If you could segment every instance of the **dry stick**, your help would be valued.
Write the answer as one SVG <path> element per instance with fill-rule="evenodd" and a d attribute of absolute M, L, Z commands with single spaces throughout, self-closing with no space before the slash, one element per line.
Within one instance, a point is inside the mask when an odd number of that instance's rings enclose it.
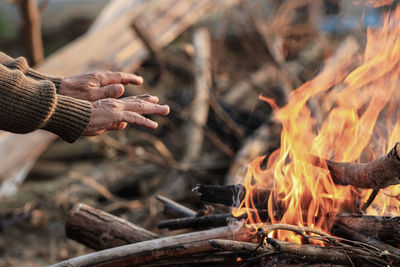
<path fill-rule="evenodd" d="M 179 218 L 184 217 L 192 217 L 196 216 L 197 212 L 178 203 L 164 196 L 158 195 L 156 197 L 157 200 L 164 204 L 164 213 L 172 217 L 177 217 Z"/>
<path fill-rule="evenodd" d="M 95 250 L 102 250 L 123 245 L 140 242 L 152 239 L 158 238 L 157 235 L 132 223 L 110 214 L 94 208 L 82 203 L 77 203 L 70 212 L 66 220 L 65 228 L 67 237 L 77 241 Z"/>
<path fill-rule="evenodd" d="M 252 241 L 255 236 L 250 234 L 250 229 L 239 226 L 230 226 L 226 227 L 222 227 L 209 230 L 190 233 L 156 239 L 118 247 L 96 252 L 64 261 L 52 266 L 59 267 L 66 266 L 70 267 L 97 266 L 132 266 L 145 264 L 160 260 L 168 259 L 190 255 L 203 252 L 214 251 L 214 248 L 207 242 L 212 239 L 232 239 L 242 241 Z"/>
<path fill-rule="evenodd" d="M 187 130 L 186 149 L 183 160 L 188 164 L 198 157 L 201 151 L 203 140 L 203 128 L 207 121 L 209 106 L 209 95 L 212 81 L 211 80 L 211 53 L 210 34 L 206 28 L 201 28 L 194 33 L 193 40 L 196 53 L 194 57 L 195 73 L 195 96 L 192 105 L 190 119 L 191 122 Z"/>
<path fill-rule="evenodd" d="M 44 54 L 42 38 L 41 27 L 41 15 L 36 0 L 20 0 L 19 3 L 20 12 L 22 16 L 23 20 L 23 26 L 26 48 L 29 55 L 29 59 L 32 65 L 36 65 L 41 62 L 44 58 Z"/>
<path fill-rule="evenodd" d="M 242 254 L 248 254 L 253 255 L 255 254 L 267 256 L 278 255 L 285 259 L 295 259 L 302 262 L 313 263 L 328 263 L 349 265 L 353 263 L 362 264 L 365 266 L 366 262 L 368 262 L 385 266 L 388 262 L 377 256 L 352 253 L 348 253 L 339 247 L 323 247 L 312 245 L 302 245 L 276 240 L 272 241 L 279 246 L 279 249 L 275 249 L 271 247 L 264 246 L 258 247 L 258 245 L 253 243 L 227 240 L 211 240 L 210 243 L 216 248 L 228 251 L 233 251 Z"/>

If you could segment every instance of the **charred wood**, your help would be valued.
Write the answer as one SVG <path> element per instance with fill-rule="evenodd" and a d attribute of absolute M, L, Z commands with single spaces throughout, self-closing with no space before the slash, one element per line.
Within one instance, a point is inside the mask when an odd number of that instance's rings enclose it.
<path fill-rule="evenodd" d="M 237 220 L 246 219 L 248 215 L 244 214 L 238 217 L 233 216 L 232 213 L 227 213 L 223 214 L 217 214 L 187 218 L 181 218 L 163 221 L 158 224 L 158 228 L 167 228 L 171 230 L 181 229 L 186 228 L 195 228 L 193 229 L 212 227 L 216 227 L 228 225 L 230 221 Z M 268 211 L 259 211 L 258 213 L 261 219 L 267 221 L 268 219 Z"/>

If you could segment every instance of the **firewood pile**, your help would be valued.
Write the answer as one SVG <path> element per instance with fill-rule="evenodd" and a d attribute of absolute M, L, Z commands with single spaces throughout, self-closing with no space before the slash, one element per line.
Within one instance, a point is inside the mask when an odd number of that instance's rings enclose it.
<path fill-rule="evenodd" d="M 331 204 L 336 198 L 343 201 L 334 212 L 302 204 L 300 217 L 314 218 L 312 223 L 284 221 L 284 213 L 289 210 L 284 193 L 274 191 L 277 184 L 260 181 L 257 175 L 268 169 L 287 142 L 281 134 L 289 128 L 282 110 L 285 105 L 290 108 L 294 98 L 300 101 L 307 87 L 330 88 L 303 102 L 317 129 L 322 129 L 341 100 L 333 93 L 351 83 L 344 78 L 361 64 L 368 26 L 330 29 L 328 21 L 357 15 L 361 7 L 335 1 L 255 1 L 216 0 L 198 1 L 166 0 L 161 1 L 111 1 L 86 34 L 45 60 L 38 70 L 66 75 L 78 72 L 106 69 L 136 72 L 144 77 L 146 83 L 140 87 L 126 86 L 126 95 L 154 94 L 171 107 L 171 114 L 165 118 L 157 118 L 159 129 L 151 131 L 132 126 L 125 130 L 90 138 L 82 138 L 73 145 L 54 140 L 54 136 L 41 132 L 23 137 L 0 132 L 0 153 L 5 159 L 0 165 L 0 229 L 6 237 L 0 241 L 0 265 L 17 265 L 38 258 L 38 262 L 60 266 L 304 266 L 400 266 L 400 217 L 395 207 L 379 206 L 383 196 L 399 202 L 400 193 L 393 189 L 400 181 L 400 146 L 396 142 L 400 136 L 393 134 L 387 144 L 390 148 L 376 151 L 371 148 L 380 138 L 373 139 L 359 158 L 352 159 L 335 155 L 328 148 L 325 154 L 314 150 L 302 151 L 306 167 L 323 174 L 330 186 L 352 191 L 353 198 L 339 196 L 332 192 L 322 192 Z M 396 9 L 396 4 L 386 3 L 375 7 L 373 14 L 380 16 Z M 19 258 L 16 247 L 23 245 L 33 251 Z M 280 233 L 296 236 L 299 242 L 278 238 Z M 294 160 L 285 155 L 281 164 Z M 370 110 L 360 104 L 359 113 Z M 397 110 L 395 104 L 387 104 L 389 110 Z M 280 166 L 279 172 L 286 174 L 288 170 Z M 373 81 L 367 81 L 364 86 L 372 86 Z M 369 102 L 364 96 L 356 100 Z M 389 125 L 383 123 L 388 136 Z M 36 253 L 32 246 L 42 247 Z M 389 71 L 378 77 L 389 76 Z M 396 95 L 391 100 L 400 102 Z"/>

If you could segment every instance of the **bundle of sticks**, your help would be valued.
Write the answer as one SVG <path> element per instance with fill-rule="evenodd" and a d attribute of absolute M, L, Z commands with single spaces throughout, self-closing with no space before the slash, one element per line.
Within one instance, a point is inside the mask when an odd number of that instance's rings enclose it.
<path fill-rule="evenodd" d="M 259 262 L 325 264 L 384 266 L 400 264 L 400 250 L 396 246 L 400 240 L 400 217 L 365 216 L 361 213 L 353 214 L 341 214 L 335 217 L 331 231 L 334 236 L 312 228 L 283 224 L 265 224 L 257 229 L 252 225 L 244 225 L 247 214 L 235 218 L 232 213 L 210 214 L 193 210 L 165 197 L 157 196 L 158 200 L 164 204 L 164 211 L 166 215 L 173 218 L 160 223 L 158 227 L 172 230 L 192 228 L 200 231 L 162 237 L 127 221 L 81 203 L 75 205 L 68 215 L 66 222 L 66 232 L 68 237 L 98 251 L 93 253 L 61 262 L 53 266 L 131 266 L 135 265 L 150 266 L 201 264 L 246 264 Z M 381 188 L 398 183 L 400 160 L 398 143 L 388 154 L 368 164 L 341 163 L 315 158 L 314 164 L 319 167 L 328 168 L 335 183 L 376 189 L 363 207 L 369 206 Z M 224 186 L 210 185 L 199 185 L 194 189 L 201 200 L 227 206 L 237 206 L 243 199 L 246 189 L 242 184 Z M 268 234 L 276 230 L 289 231 L 301 236 L 304 244 L 297 244 L 271 238 Z M 270 194 L 260 191 L 257 195 L 266 197 L 254 199 L 260 209 L 255 211 L 263 220 L 268 221 L 268 212 L 262 209 Z"/>

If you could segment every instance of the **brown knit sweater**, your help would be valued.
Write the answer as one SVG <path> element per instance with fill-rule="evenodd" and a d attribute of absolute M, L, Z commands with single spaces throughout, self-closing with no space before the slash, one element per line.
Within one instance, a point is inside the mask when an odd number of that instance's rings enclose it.
<path fill-rule="evenodd" d="M 89 123 L 91 115 L 91 105 L 88 101 L 84 101 L 56 94 L 61 84 L 61 78 L 55 78 L 46 76 L 39 73 L 30 68 L 24 58 L 13 59 L 0 52 L 0 130 L 3 130 L 15 133 L 26 133 L 41 129 L 49 131 L 54 133 L 71 143 L 81 136 L 87 127 Z"/>

